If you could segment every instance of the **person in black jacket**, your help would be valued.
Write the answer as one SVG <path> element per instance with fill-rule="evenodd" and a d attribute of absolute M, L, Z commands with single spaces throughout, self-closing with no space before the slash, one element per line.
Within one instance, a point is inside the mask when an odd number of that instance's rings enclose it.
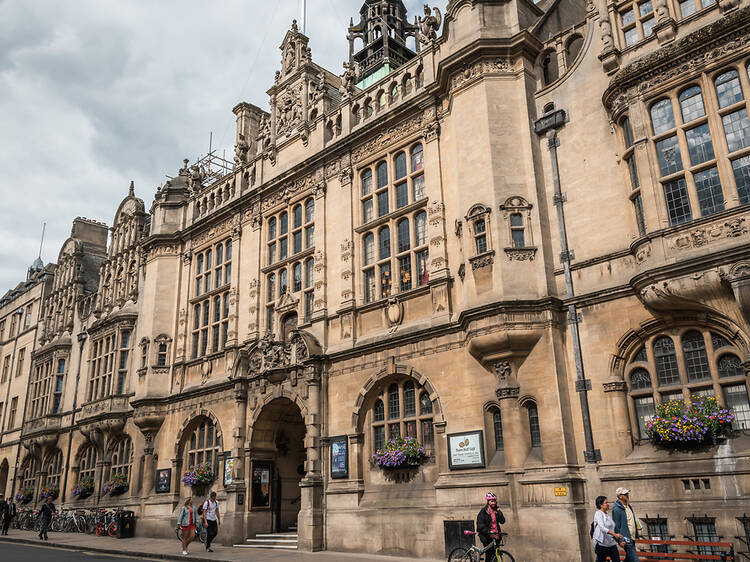
<path fill-rule="evenodd" d="M 17 508 L 14 502 L 12 497 L 9 497 L 7 503 L 7 513 L 3 522 L 1 532 L 0 534 L 4 535 L 8 535 L 8 531 L 12 520 L 17 514 Z"/>
<path fill-rule="evenodd" d="M 493 541 L 499 538 L 501 532 L 500 525 L 506 522 L 504 515 L 497 505 L 497 496 L 492 492 L 488 492 L 485 497 L 487 503 L 479 512 L 477 516 L 477 533 L 484 547 L 486 547 Z M 486 554 L 486 562 L 494 562 L 497 560 L 494 550 Z"/>
<path fill-rule="evenodd" d="M 53 515 L 57 511 L 52 501 L 52 497 L 47 495 L 45 502 L 42 506 L 40 511 L 41 523 L 41 529 L 38 537 L 42 540 L 48 540 L 47 532 Z"/>
<path fill-rule="evenodd" d="M 4 526 L 6 518 L 8 517 L 9 510 L 8 505 L 5 499 L 3 494 L 0 494 L 0 530 Z"/>

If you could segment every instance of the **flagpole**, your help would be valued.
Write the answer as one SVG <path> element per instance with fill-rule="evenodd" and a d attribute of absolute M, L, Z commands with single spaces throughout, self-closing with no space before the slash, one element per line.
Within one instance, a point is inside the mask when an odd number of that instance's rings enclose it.
<path fill-rule="evenodd" d="M 301 4 L 301 30 L 302 34 L 306 34 L 306 0 L 300 0 Z"/>

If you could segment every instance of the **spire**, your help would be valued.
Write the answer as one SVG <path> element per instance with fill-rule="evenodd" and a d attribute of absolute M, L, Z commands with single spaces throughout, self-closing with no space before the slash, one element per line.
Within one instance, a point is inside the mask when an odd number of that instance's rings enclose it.
<path fill-rule="evenodd" d="M 134 197 L 134 182 L 135 181 L 131 180 L 129 188 L 129 197 Z"/>

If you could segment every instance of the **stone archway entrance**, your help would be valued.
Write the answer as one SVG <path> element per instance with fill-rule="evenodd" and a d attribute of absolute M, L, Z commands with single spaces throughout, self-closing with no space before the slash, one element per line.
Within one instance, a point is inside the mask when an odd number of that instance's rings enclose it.
<path fill-rule="evenodd" d="M 249 507 L 255 515 L 253 519 L 258 532 L 279 532 L 296 529 L 301 505 L 301 494 L 300 483 L 305 474 L 306 451 L 304 442 L 306 429 L 303 417 L 298 406 L 288 398 L 280 397 L 265 405 L 253 426 L 251 444 L 251 456 L 249 500 Z"/>

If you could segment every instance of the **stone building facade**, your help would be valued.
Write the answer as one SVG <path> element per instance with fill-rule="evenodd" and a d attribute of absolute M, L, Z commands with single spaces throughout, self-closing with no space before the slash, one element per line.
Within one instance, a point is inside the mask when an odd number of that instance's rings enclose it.
<path fill-rule="evenodd" d="M 179 504 L 194 491 L 180 480 L 185 470 L 208 462 L 224 512 L 221 540 L 231 545 L 259 533 L 298 528 L 299 548 L 443 557 L 446 522 L 474 519 L 488 489 L 496 491 L 508 519 L 511 551 L 522 561 L 552 552 L 559 560 L 591 560 L 588 531 L 594 497 L 628 486 L 650 537 L 742 537 L 737 549 L 747 551 L 750 468 L 748 377 L 750 354 L 750 120 L 750 3 L 746 0 L 541 0 L 451 0 L 444 11 L 429 9 L 411 24 L 399 0 L 367 0 L 349 31 L 349 57 L 342 76 L 315 64 L 308 38 L 293 25 L 282 42 L 282 63 L 268 92 L 270 112 L 248 103 L 238 103 L 235 166 L 217 175 L 187 162 L 156 193 L 149 209 L 131 190 L 115 212 L 113 227 L 78 218 L 56 264 L 35 272 L 28 283 L 5 298 L 0 319 L 8 324 L 27 297 L 41 306 L 18 336 L 3 333 L 2 356 L 26 348 L 26 393 L 2 379 L 0 394 L 26 398 L 25 414 L 4 431 L 0 448 L 0 484 L 8 493 L 58 486 L 64 505 L 104 504 L 135 509 L 141 533 L 170 536 Z M 644 428 L 657 402 L 711 394 L 737 414 L 732 437 L 698 452 L 668 452 L 649 443 Z M 430 453 L 426 463 L 401 471 L 382 470 L 370 460 L 374 451 L 395 435 L 416 437 Z M 128 483 L 124 494 L 104 496 L 101 485 L 118 477 Z M 91 496 L 72 495 L 90 480 Z M 462 454 L 461 443 L 480 458 Z"/>

